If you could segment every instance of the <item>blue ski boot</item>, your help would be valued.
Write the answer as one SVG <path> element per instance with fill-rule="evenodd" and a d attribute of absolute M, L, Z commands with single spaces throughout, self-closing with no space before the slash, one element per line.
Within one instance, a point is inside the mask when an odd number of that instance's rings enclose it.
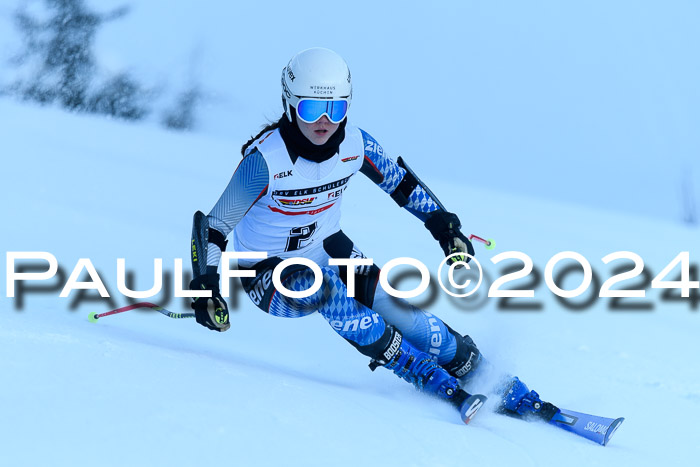
<path fill-rule="evenodd" d="M 460 389 L 457 379 L 453 377 L 444 369 L 428 354 L 417 349 L 402 338 L 399 348 L 391 360 L 383 366 L 392 371 L 398 376 L 412 384 L 421 391 L 436 395 L 442 399 L 451 400 Z"/>
<path fill-rule="evenodd" d="M 398 376 L 412 384 L 421 391 L 429 393 L 449 402 L 459 410 L 464 422 L 468 423 L 483 405 L 487 398 L 481 394 L 471 395 L 462 389 L 457 379 L 452 376 L 433 359 L 430 355 L 415 348 L 410 343 L 403 339 L 401 333 L 391 328 L 387 345 L 379 358 L 374 358 L 369 367 L 373 370 L 379 366 L 383 366 L 392 371 Z"/>
<path fill-rule="evenodd" d="M 519 418 L 539 418 L 549 422 L 560 410 L 552 404 L 541 400 L 537 392 L 529 390 L 527 386 L 515 376 L 507 381 L 500 392 L 501 396 L 501 403 L 496 411 Z"/>

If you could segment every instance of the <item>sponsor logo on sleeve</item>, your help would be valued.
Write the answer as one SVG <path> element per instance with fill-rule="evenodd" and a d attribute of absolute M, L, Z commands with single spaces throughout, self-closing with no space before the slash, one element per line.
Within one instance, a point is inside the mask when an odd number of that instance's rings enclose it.
<path fill-rule="evenodd" d="M 379 156 L 383 156 L 383 148 L 376 141 L 368 140 L 370 141 L 366 141 L 365 150 L 365 154 L 369 153 L 373 153 Z"/>

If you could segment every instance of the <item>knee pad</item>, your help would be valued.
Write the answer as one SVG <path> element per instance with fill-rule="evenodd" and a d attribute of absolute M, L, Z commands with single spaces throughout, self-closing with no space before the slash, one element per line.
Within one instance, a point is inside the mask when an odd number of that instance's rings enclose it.
<path fill-rule="evenodd" d="M 355 299 L 367 307 L 372 308 L 374 301 L 375 293 L 379 278 L 380 268 L 374 264 L 370 265 L 364 274 L 357 274 L 355 281 Z"/>
<path fill-rule="evenodd" d="M 362 267 L 360 271 L 355 271 L 355 299 L 367 307 L 372 309 L 376 288 L 378 283 L 380 268 L 374 264 L 370 266 Z M 323 245 L 324 249 L 329 256 L 333 258 L 348 258 L 365 257 L 360 251 L 354 247 L 353 241 L 340 230 L 323 240 Z M 347 285 L 347 267 L 340 267 L 339 272 L 341 280 Z"/>
<path fill-rule="evenodd" d="M 454 335 L 456 342 L 455 356 L 449 363 L 442 366 L 452 375 L 457 378 L 471 377 L 481 361 L 481 354 L 471 338 L 467 335 L 462 336 L 448 326 L 447 327 L 450 333 Z"/>

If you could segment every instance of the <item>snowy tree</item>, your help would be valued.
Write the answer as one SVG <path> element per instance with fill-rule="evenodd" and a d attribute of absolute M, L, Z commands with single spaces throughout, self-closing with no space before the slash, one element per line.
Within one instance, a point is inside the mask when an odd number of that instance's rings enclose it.
<path fill-rule="evenodd" d="M 128 8 L 121 8 L 105 14 L 94 12 L 88 8 L 83 0 L 44 0 L 44 14 L 30 13 L 23 6 L 15 13 L 15 22 L 23 38 L 24 50 L 12 61 L 16 66 L 24 69 L 19 79 L 11 85 L 9 91 L 21 98 L 47 104 L 56 102 L 69 110 L 100 113 L 126 119 L 141 119 L 147 114 L 148 94 L 137 81 L 125 74 L 119 74 L 100 86 L 94 83 L 98 71 L 93 49 L 96 33 L 104 23 L 123 17 L 128 12 Z"/>
<path fill-rule="evenodd" d="M 121 72 L 103 79 L 106 74 L 100 70 L 94 49 L 96 35 L 105 23 L 124 17 L 130 11 L 125 6 L 104 14 L 87 8 L 84 0 L 34 0 L 19 7 L 15 14 L 15 23 L 22 37 L 23 48 L 11 62 L 16 72 L 14 82 L 0 90 L 0 94 L 7 94 L 44 104 L 57 104 L 72 111 L 102 114 L 128 120 L 141 120 L 150 114 L 158 93 L 154 89 L 145 86 L 129 73 Z M 202 93 L 199 85 L 192 82 L 161 115 L 161 123 L 168 128 L 179 130 L 189 130 L 193 128 L 196 120 L 196 110 L 202 99 Z"/>
<path fill-rule="evenodd" d="M 194 128 L 195 122 L 195 114 L 196 108 L 202 98 L 202 93 L 197 85 L 193 85 L 179 95 L 174 107 L 168 110 L 164 115 L 162 120 L 164 125 L 168 128 L 179 130 L 190 130 Z"/>

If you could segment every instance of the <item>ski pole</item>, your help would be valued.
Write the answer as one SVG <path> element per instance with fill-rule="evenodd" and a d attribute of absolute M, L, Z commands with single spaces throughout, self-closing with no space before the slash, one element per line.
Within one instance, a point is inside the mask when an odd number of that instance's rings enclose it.
<path fill-rule="evenodd" d="M 445 207 L 429 188 L 424 184 L 407 164 L 402 157 L 398 157 L 397 161 L 398 165 L 412 175 L 418 183 L 423 189 L 437 205 L 441 209 L 444 211 L 447 211 Z M 475 239 L 485 245 L 486 249 L 490 250 L 495 248 L 495 241 L 492 239 L 485 239 L 473 234 L 469 236 L 469 240 Z"/>
<path fill-rule="evenodd" d="M 491 250 L 495 248 L 495 241 L 492 239 L 485 239 L 476 235 L 472 234 L 469 236 L 469 240 L 476 240 L 484 244 L 486 249 Z"/>
<path fill-rule="evenodd" d="M 103 313 L 97 313 L 93 312 L 89 314 L 88 321 L 95 323 L 100 318 L 140 308 L 149 308 L 171 318 L 177 319 L 186 318 L 191 318 L 195 317 L 195 313 L 175 313 L 155 304 L 147 302 L 140 302 L 135 304 L 122 307 Z"/>

